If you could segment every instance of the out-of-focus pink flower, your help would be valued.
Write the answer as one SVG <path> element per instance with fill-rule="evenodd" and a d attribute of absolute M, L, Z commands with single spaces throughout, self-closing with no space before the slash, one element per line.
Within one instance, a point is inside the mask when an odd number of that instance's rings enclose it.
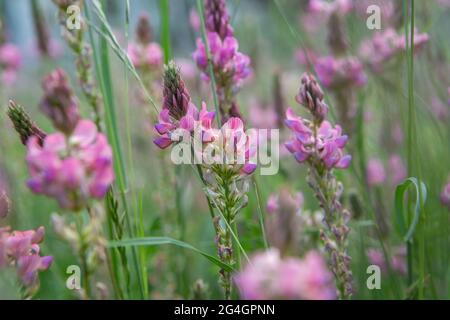
<path fill-rule="evenodd" d="M 393 185 L 397 185 L 404 181 L 406 178 L 407 174 L 407 170 L 404 163 L 402 159 L 399 155 L 395 154 L 394 154 L 390 156 L 389 160 L 389 164 L 388 168 L 389 174 L 390 179 Z"/>
<path fill-rule="evenodd" d="M 105 136 L 97 131 L 95 124 L 88 120 L 80 120 L 75 128 L 73 133 L 68 137 L 61 133 L 50 134 L 44 139 L 43 146 L 40 145 L 38 139 L 34 136 L 29 139 L 27 145 L 27 161 L 31 177 L 28 182 L 29 188 L 35 193 L 45 195 L 56 199 L 61 208 L 78 211 L 83 208 L 91 198 L 100 199 L 104 197 L 114 178 L 112 162 L 112 151 Z"/>
<path fill-rule="evenodd" d="M 129 58 L 133 64 L 136 68 L 144 68 L 152 70 L 156 69 L 162 66 L 163 62 L 163 53 L 160 45 L 154 42 L 152 42 L 146 45 L 143 45 L 135 43 L 130 43 L 127 50 Z"/>
<path fill-rule="evenodd" d="M 252 127 L 262 129 L 274 129 L 278 127 L 277 122 L 278 124 L 278 116 L 275 110 L 272 106 L 268 106 L 264 107 L 256 100 L 252 100 L 249 105 L 249 110 L 248 114 L 249 116 L 249 120 L 252 125 Z"/>
<path fill-rule="evenodd" d="M 291 108 L 287 108 L 285 124 L 296 136 L 285 144 L 286 148 L 291 152 L 299 163 L 301 163 L 309 160 L 313 161 L 321 161 L 328 169 L 335 168 L 347 168 L 351 160 L 351 155 L 344 155 L 343 151 L 348 139 L 347 135 L 342 135 L 342 128 L 338 125 L 334 127 L 327 121 L 322 122 L 315 137 L 311 126 L 311 122 L 296 115 Z"/>
<path fill-rule="evenodd" d="M 445 104 L 437 97 L 433 97 L 431 101 L 431 110 L 436 119 L 441 120 L 439 121 L 444 121 L 448 120 L 450 115 L 450 111 L 449 106 Z"/>
<path fill-rule="evenodd" d="M 44 92 L 44 96 L 40 103 L 40 108 L 50 119 L 55 127 L 59 130 L 69 135 L 75 128 L 80 119 L 78 102 L 69 85 L 67 77 L 63 69 L 57 69 L 43 78 L 42 85 Z"/>
<path fill-rule="evenodd" d="M 181 59 L 176 59 L 176 63 L 179 67 L 180 69 L 180 73 L 182 78 L 187 81 L 194 81 L 198 75 L 198 72 L 195 65 L 191 60 L 187 59 L 179 58 Z"/>
<path fill-rule="evenodd" d="M 450 7 L 450 0 L 438 0 L 438 3 L 442 6 L 446 7 Z"/>
<path fill-rule="evenodd" d="M 0 60 L 1 76 L 3 84 L 7 86 L 10 86 L 14 84 L 17 78 L 17 74 L 20 67 L 22 63 L 22 56 L 20 51 L 18 47 L 11 43 L 6 43 L 0 46 Z"/>
<path fill-rule="evenodd" d="M 444 186 L 442 191 L 440 195 L 440 199 L 442 204 L 448 208 L 449 211 L 450 209 L 450 177 L 449 175 L 448 183 Z"/>
<path fill-rule="evenodd" d="M 359 51 L 361 58 L 374 72 L 379 73 L 383 71 L 385 64 L 393 58 L 406 50 L 406 43 L 405 36 L 397 33 L 394 29 L 390 28 L 380 32 L 376 32 L 372 38 L 364 41 L 361 45 Z M 429 40 L 428 34 L 424 33 L 420 33 L 415 29 L 414 44 L 414 53 L 419 52 Z"/>
<path fill-rule="evenodd" d="M 241 86 L 243 80 L 247 78 L 251 73 L 250 66 L 250 58 L 244 54 L 238 52 L 238 41 L 233 36 L 228 36 L 222 40 L 216 32 L 210 32 L 207 37 L 213 65 L 216 74 L 220 74 L 227 79 L 231 79 L 233 87 L 237 89 Z M 197 48 L 193 55 L 193 57 L 198 67 L 202 72 L 202 78 L 209 81 L 208 68 L 208 59 L 204 43 L 201 39 L 197 39 Z"/>
<path fill-rule="evenodd" d="M 313 13 L 319 13 L 329 15 L 333 13 L 345 14 L 351 11 L 353 7 L 353 0 L 334 0 L 331 2 L 323 0 L 310 0 L 309 5 L 309 11 Z"/>
<path fill-rule="evenodd" d="M 18 47 L 11 43 L 6 43 L 0 46 L 0 65 L 5 69 L 10 69 L 17 70 L 20 68 L 22 61 L 22 56 L 20 51 Z"/>
<path fill-rule="evenodd" d="M 371 158 L 373 159 L 369 159 L 367 166 L 366 178 L 369 186 L 375 186 L 380 185 L 384 183 L 386 179 L 386 175 L 385 170 L 383 164 L 380 159 L 375 158 Z"/>
<path fill-rule="evenodd" d="M 325 87 L 332 88 L 350 86 L 360 87 L 366 84 L 367 80 L 367 77 L 363 70 L 363 66 L 359 60 L 355 57 L 336 58 L 332 56 L 317 58 L 315 65 L 318 77 L 320 81 Z"/>
<path fill-rule="evenodd" d="M 201 22 L 196 9 L 192 8 L 189 13 L 189 21 L 191 26 L 195 32 L 199 32 Z"/>
<path fill-rule="evenodd" d="M 9 214 L 10 208 L 10 202 L 7 194 L 5 190 L 0 189 L 0 219 L 4 218 Z"/>
<path fill-rule="evenodd" d="M 295 58 L 298 63 L 303 66 L 307 66 L 310 63 L 314 65 L 316 63 L 317 57 L 315 53 L 310 49 L 305 49 L 307 50 L 301 49 L 299 49 L 295 51 Z"/>
<path fill-rule="evenodd" d="M 268 251 L 256 254 L 242 272 L 235 276 L 235 281 L 239 289 L 241 298 L 251 300 L 286 299 L 317 300 L 330 300 L 336 298 L 336 290 L 333 283 L 333 277 L 327 268 L 325 262 L 320 254 L 314 251 L 308 253 L 304 259 L 287 258 L 283 260 L 277 249 L 270 249 Z"/>
<path fill-rule="evenodd" d="M 40 256 L 40 249 L 39 245 L 43 240 L 45 231 L 43 227 L 41 227 L 36 230 L 18 231 L 12 231 L 8 228 L 0 228 L 0 267 L 3 267 L 7 265 L 12 265 L 16 267 L 19 276 L 23 284 L 31 291 L 35 290 L 39 286 L 38 277 L 38 272 L 46 270 L 49 268 L 53 260 L 52 256 Z"/>
<path fill-rule="evenodd" d="M 407 274 L 406 257 L 406 246 L 399 246 L 401 247 L 396 247 L 392 249 L 392 255 L 390 259 L 390 266 L 393 271 L 403 275 Z M 380 268 L 383 273 L 388 273 L 388 267 L 384 255 L 382 251 L 378 249 L 369 249 L 367 252 L 367 256 L 371 265 L 376 265 Z"/>
<path fill-rule="evenodd" d="M 404 135 L 403 130 L 401 124 L 397 122 L 398 123 L 393 124 L 392 133 L 391 133 L 393 141 L 398 145 L 400 145 L 403 143 L 404 139 Z"/>
<path fill-rule="evenodd" d="M 283 192 L 283 197 L 280 199 L 280 193 L 271 194 L 268 199 L 266 206 L 267 210 L 269 213 L 273 213 L 280 209 L 280 200 L 285 202 L 289 202 L 289 206 L 291 206 L 296 208 L 300 208 L 302 207 L 304 202 L 304 198 L 303 193 L 299 192 L 295 194 L 290 194 L 290 193 L 283 190 L 280 192 Z M 281 206 L 283 205 L 282 203 Z"/>

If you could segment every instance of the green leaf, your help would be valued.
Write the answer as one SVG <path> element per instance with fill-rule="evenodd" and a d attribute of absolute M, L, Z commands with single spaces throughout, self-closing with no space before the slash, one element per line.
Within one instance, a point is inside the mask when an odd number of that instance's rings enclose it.
<path fill-rule="evenodd" d="M 414 234 L 417 224 L 419 220 L 420 212 L 421 207 L 425 204 L 427 196 L 427 190 L 426 185 L 422 182 L 420 182 L 420 190 L 419 187 L 419 183 L 418 179 L 414 177 L 411 177 L 401 184 L 397 186 L 395 193 L 395 213 L 394 217 L 395 219 L 394 223 L 396 227 L 397 231 L 403 238 L 405 242 L 411 241 L 412 237 Z M 404 211 L 405 211 L 404 202 L 404 196 L 407 191 L 411 186 L 414 186 L 416 193 L 416 202 L 414 208 L 414 216 L 411 224 L 407 230 Z"/>
<path fill-rule="evenodd" d="M 108 245 L 110 247 L 118 247 L 141 246 L 168 245 L 166 244 L 173 245 L 187 249 L 191 250 L 200 254 L 210 261 L 226 271 L 233 272 L 234 270 L 232 267 L 216 258 L 185 242 L 174 239 L 167 237 L 146 237 L 144 238 L 127 239 L 119 241 L 110 241 Z"/>

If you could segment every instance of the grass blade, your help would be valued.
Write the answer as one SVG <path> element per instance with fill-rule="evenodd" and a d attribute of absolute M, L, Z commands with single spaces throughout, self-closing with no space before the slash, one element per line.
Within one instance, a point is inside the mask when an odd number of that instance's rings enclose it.
<path fill-rule="evenodd" d="M 195 247 L 185 242 L 174 239 L 167 237 L 147 237 L 143 238 L 129 239 L 118 241 L 113 241 L 109 242 L 108 247 L 128 247 L 145 246 L 168 245 L 174 245 L 183 248 L 188 249 L 200 254 L 207 259 L 221 268 L 227 271 L 232 272 L 234 271 L 232 267 L 222 262 L 218 259 Z"/>

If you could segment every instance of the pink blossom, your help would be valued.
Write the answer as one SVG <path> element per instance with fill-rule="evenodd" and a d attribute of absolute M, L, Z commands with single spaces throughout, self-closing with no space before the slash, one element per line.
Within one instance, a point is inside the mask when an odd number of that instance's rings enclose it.
<path fill-rule="evenodd" d="M 351 11 L 353 7 L 353 3 L 352 0 L 334 0 L 330 2 L 323 0 L 309 0 L 309 11 L 313 13 L 319 13 L 327 15 L 330 15 L 334 13 L 342 14 L 343 15 Z"/>
<path fill-rule="evenodd" d="M 203 163 L 209 163 L 213 166 L 219 164 L 224 164 L 236 173 L 241 173 L 247 175 L 251 174 L 256 170 L 257 165 L 251 161 L 256 152 L 257 142 L 255 137 L 247 134 L 244 128 L 244 124 L 240 118 L 235 117 L 231 117 L 222 127 L 220 130 L 212 129 L 207 130 L 203 135 L 209 137 L 209 141 L 207 141 L 204 149 L 201 155 L 201 159 L 203 159 Z M 211 152 L 213 149 L 215 152 Z"/>
<path fill-rule="evenodd" d="M 43 240 L 45 231 L 43 227 L 41 227 L 36 230 L 18 231 L 12 231 L 8 228 L 0 228 L 0 267 L 7 265 L 11 265 L 16 266 L 18 274 L 24 285 L 33 291 L 38 285 L 38 271 L 43 271 L 48 269 L 52 263 L 53 259 L 51 256 L 40 256 L 40 249 L 39 245 Z"/>
<path fill-rule="evenodd" d="M 441 193 L 440 196 L 441 203 L 450 210 L 450 178 L 449 176 L 448 182 L 443 188 Z"/>
<path fill-rule="evenodd" d="M 304 201 L 304 197 L 302 193 L 298 192 L 299 193 L 293 194 L 287 193 L 285 197 L 283 198 L 284 200 L 289 202 L 289 203 L 292 207 L 301 208 L 303 205 Z M 268 213 L 273 213 L 280 209 L 280 194 L 278 193 L 274 193 L 276 194 L 271 194 L 268 199 L 266 206 Z"/>
<path fill-rule="evenodd" d="M 291 152 L 299 163 L 307 161 L 321 161 L 328 169 L 335 168 L 347 168 L 351 160 L 351 156 L 342 154 L 348 138 L 346 135 L 342 135 L 342 128 L 338 125 L 334 127 L 326 120 L 321 123 L 316 135 L 314 135 L 311 122 L 295 115 L 292 109 L 288 108 L 285 122 L 287 127 L 294 133 L 294 137 L 285 144 L 288 151 Z"/>
<path fill-rule="evenodd" d="M 368 161 L 367 168 L 366 176 L 367 182 L 369 186 L 375 186 L 383 184 L 386 179 L 386 175 L 385 170 L 383 164 L 379 159 L 373 158 Z"/>
<path fill-rule="evenodd" d="M 270 249 L 268 251 L 256 254 L 242 272 L 235 276 L 235 282 L 239 289 L 242 298 L 249 300 L 288 299 L 315 300 L 330 300 L 336 298 L 336 290 L 333 283 L 333 277 L 327 268 L 323 259 L 319 253 L 313 251 L 308 253 L 304 259 L 288 258 L 282 259 L 277 249 Z"/>
<path fill-rule="evenodd" d="M 397 185 L 401 183 L 406 179 L 407 175 L 407 170 L 404 163 L 402 159 L 399 155 L 395 154 L 392 154 L 389 159 L 388 170 L 390 179 L 392 183 L 392 184 Z"/>
<path fill-rule="evenodd" d="M 6 43 L 0 46 L 0 65 L 2 72 L 1 77 L 3 82 L 6 86 L 10 86 L 14 84 L 17 78 L 17 74 L 20 67 L 22 63 L 22 56 L 20 51 L 18 47 L 11 43 Z"/>
<path fill-rule="evenodd" d="M 233 87 L 238 88 L 241 86 L 243 80 L 247 78 L 250 74 L 250 58 L 242 53 L 238 52 L 238 41 L 233 36 L 227 36 L 222 40 L 217 33 L 211 31 L 208 35 L 208 41 L 213 67 L 217 74 L 221 74 L 225 78 L 232 79 Z M 204 43 L 201 39 L 197 39 L 197 48 L 193 55 L 193 57 L 198 67 L 202 72 L 203 79 L 209 80 L 208 69 L 208 59 Z"/>
<path fill-rule="evenodd" d="M 146 44 L 130 43 L 127 50 L 129 58 L 133 64 L 136 68 L 147 68 L 152 70 L 161 67 L 163 63 L 163 53 L 160 45 L 154 42 Z"/>
<path fill-rule="evenodd" d="M 201 22 L 196 9 L 192 8 L 189 13 L 189 21 L 191 26 L 195 32 L 199 32 Z"/>
<path fill-rule="evenodd" d="M 272 106 L 267 106 L 265 107 L 261 105 L 256 100 L 250 101 L 249 110 L 249 120 L 254 128 L 267 129 L 274 129 L 278 127 L 277 122 L 278 124 L 278 116 L 276 112 Z"/>
<path fill-rule="evenodd" d="M 315 64 L 317 59 L 317 57 L 315 53 L 310 49 L 305 49 L 307 50 L 302 49 L 298 49 L 295 53 L 295 58 L 298 63 L 303 66 L 307 66 L 310 63 Z"/>
<path fill-rule="evenodd" d="M 44 92 L 44 96 L 40 103 L 40 108 L 50 119 L 55 127 L 59 130 L 67 134 L 70 134 L 76 126 L 80 118 L 78 102 L 69 85 L 67 76 L 63 69 L 57 69 L 52 72 L 43 78 L 42 85 Z"/>
<path fill-rule="evenodd" d="M 367 81 L 367 77 L 364 72 L 361 62 L 355 57 L 336 58 L 332 56 L 317 58 L 315 65 L 318 77 L 320 81 L 325 87 L 332 88 L 345 86 L 349 85 L 359 87 L 365 85 Z"/>
<path fill-rule="evenodd" d="M 11 43 L 6 43 L 0 46 L 0 63 L 3 69 L 11 69 L 15 70 L 19 69 L 22 63 L 22 56 L 20 51 L 18 47 L 15 45 Z"/>
<path fill-rule="evenodd" d="M 364 41 L 361 45 L 359 51 L 361 58 L 374 72 L 378 73 L 382 72 L 385 65 L 388 62 L 393 58 L 399 55 L 406 50 L 406 43 L 405 36 L 396 32 L 393 28 L 389 28 L 380 32 L 376 32 L 372 38 Z M 414 52 L 417 53 L 429 40 L 428 34 L 424 33 L 420 33 L 415 29 L 414 44 Z"/>
<path fill-rule="evenodd" d="M 401 247 L 396 247 L 392 249 L 392 255 L 390 259 L 390 266 L 393 271 L 403 275 L 407 274 L 406 257 L 406 246 L 399 246 Z M 367 256 L 371 265 L 376 265 L 380 268 L 383 273 L 388 273 L 388 267 L 384 255 L 382 251 L 378 249 L 369 249 L 367 252 Z"/>
<path fill-rule="evenodd" d="M 27 161 L 31 177 L 28 182 L 29 188 L 35 193 L 42 194 L 56 199 L 61 208 L 77 211 L 85 207 L 90 198 L 102 199 L 105 195 L 114 178 L 112 163 L 112 151 L 105 136 L 97 131 L 95 124 L 88 120 L 80 120 L 75 128 L 73 133 L 68 137 L 61 133 L 50 134 L 45 138 L 42 147 L 36 137 L 31 137 L 27 144 Z"/>

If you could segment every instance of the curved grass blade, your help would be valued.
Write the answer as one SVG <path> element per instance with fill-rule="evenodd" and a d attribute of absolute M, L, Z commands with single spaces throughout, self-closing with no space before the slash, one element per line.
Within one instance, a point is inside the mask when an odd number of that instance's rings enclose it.
<path fill-rule="evenodd" d="M 145 246 L 168 245 L 174 245 L 183 248 L 191 250 L 200 254 L 210 261 L 226 271 L 233 272 L 234 270 L 231 266 L 227 264 L 222 262 L 218 259 L 185 242 L 174 239 L 167 237 L 147 237 L 143 238 L 127 239 L 119 241 L 110 241 L 108 244 L 109 247 L 122 247 Z"/>
<path fill-rule="evenodd" d="M 427 196 L 427 190 L 426 185 L 422 182 L 420 182 L 420 190 L 419 187 L 419 183 L 418 179 L 414 177 L 411 177 L 401 184 L 397 186 L 395 193 L 395 224 L 398 232 L 403 238 L 405 242 L 411 241 L 418 223 L 420 214 L 421 208 L 425 204 Z M 406 227 L 404 211 L 405 211 L 404 204 L 404 196 L 406 192 L 411 186 L 414 186 L 416 193 L 416 202 L 414 208 L 414 216 L 410 226 L 408 228 Z"/>

